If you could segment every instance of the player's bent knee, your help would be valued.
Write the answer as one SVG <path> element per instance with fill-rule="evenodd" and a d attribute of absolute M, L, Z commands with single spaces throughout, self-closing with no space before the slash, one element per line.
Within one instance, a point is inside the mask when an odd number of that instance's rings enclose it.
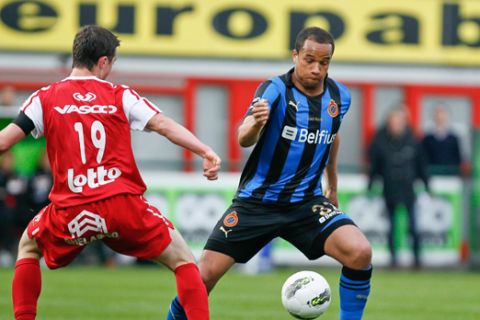
<path fill-rule="evenodd" d="M 211 264 L 202 263 L 202 261 L 200 261 L 199 266 L 200 271 L 200 275 L 207 289 L 207 292 L 210 292 L 215 286 L 223 274 L 223 272 L 219 272 L 219 270 L 215 268 L 215 266 Z"/>
<path fill-rule="evenodd" d="M 369 242 L 362 232 L 357 227 L 349 225 L 341 227 L 333 232 L 327 239 L 324 246 L 326 254 L 334 258 L 347 267 L 354 269 L 365 269 L 369 267 L 371 263 L 372 254 L 372 250 Z"/>
<path fill-rule="evenodd" d="M 234 263 L 233 258 L 223 254 L 216 252 L 205 250 L 203 253 L 199 263 L 200 274 L 208 292 L 210 292 L 223 275 L 227 272 Z"/>
<path fill-rule="evenodd" d="M 35 240 L 28 237 L 28 235 L 27 230 L 25 230 L 19 242 L 18 251 L 18 255 L 17 260 L 23 259 L 26 258 L 31 258 L 40 259 L 42 255 L 41 254 L 40 250 L 39 250 Z"/>
<path fill-rule="evenodd" d="M 351 254 L 351 259 L 350 259 L 348 267 L 355 269 L 364 269 L 368 268 L 371 264 L 372 254 L 372 249 L 368 241 L 362 241 L 356 245 L 352 253 Z"/>
<path fill-rule="evenodd" d="M 194 257 L 190 250 L 183 239 L 180 235 L 176 230 L 171 230 L 171 236 L 172 240 L 166 249 L 162 252 L 160 256 L 153 259 L 155 261 L 163 264 L 172 270 L 172 271 L 183 265 L 190 263 L 194 263 L 195 261 Z"/>
<path fill-rule="evenodd" d="M 163 264 L 169 268 L 173 271 L 179 267 L 183 265 L 191 263 L 195 263 L 194 259 L 190 252 L 188 251 L 179 250 L 178 248 L 169 248 L 162 253 L 159 257 L 154 259 L 154 261 L 158 262 Z"/>
<path fill-rule="evenodd" d="M 204 283 L 207 289 L 207 292 L 210 292 L 216 284 L 218 280 L 218 279 L 212 271 L 205 271 L 201 270 L 200 273 L 202 280 Z"/>

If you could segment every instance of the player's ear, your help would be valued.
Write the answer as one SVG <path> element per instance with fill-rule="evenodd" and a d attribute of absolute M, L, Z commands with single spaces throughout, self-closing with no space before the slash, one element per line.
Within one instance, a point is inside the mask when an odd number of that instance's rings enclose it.
<path fill-rule="evenodd" d="M 102 68 L 106 66 L 108 62 L 108 57 L 106 56 L 101 56 L 98 60 L 97 62 L 98 66 Z"/>
<path fill-rule="evenodd" d="M 298 61 L 298 53 L 295 48 L 292 53 L 292 58 L 295 65 Z"/>

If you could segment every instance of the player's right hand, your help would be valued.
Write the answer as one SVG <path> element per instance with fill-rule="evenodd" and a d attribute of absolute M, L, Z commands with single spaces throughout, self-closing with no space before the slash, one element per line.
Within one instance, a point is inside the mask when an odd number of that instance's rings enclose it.
<path fill-rule="evenodd" d="M 221 159 L 214 151 L 210 150 L 203 155 L 203 175 L 209 180 L 217 180 L 218 178 L 218 173 L 220 169 L 221 165 Z"/>
<path fill-rule="evenodd" d="M 253 116 L 254 121 L 257 126 L 263 127 L 267 121 L 268 120 L 270 108 L 269 107 L 268 101 L 264 99 L 261 99 L 253 104 L 252 109 L 251 115 Z"/>

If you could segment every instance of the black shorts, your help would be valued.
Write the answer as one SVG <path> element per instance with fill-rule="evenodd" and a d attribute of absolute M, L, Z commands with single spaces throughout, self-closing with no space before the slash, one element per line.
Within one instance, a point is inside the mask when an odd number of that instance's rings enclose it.
<path fill-rule="evenodd" d="M 237 263 L 244 263 L 251 259 L 259 250 L 274 238 L 281 237 L 295 246 L 311 261 L 324 255 L 324 244 L 329 235 L 336 229 L 344 225 L 354 225 L 353 221 L 345 214 L 341 212 L 329 202 L 327 198 L 322 196 L 301 204 L 285 206 L 252 202 L 240 199 L 235 199 L 232 204 L 223 215 L 214 228 L 206 244 L 205 249 L 223 253 L 233 258 Z"/>

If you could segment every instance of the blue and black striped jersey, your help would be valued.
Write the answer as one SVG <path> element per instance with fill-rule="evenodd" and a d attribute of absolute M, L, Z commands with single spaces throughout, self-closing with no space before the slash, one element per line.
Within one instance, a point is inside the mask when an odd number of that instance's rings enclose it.
<path fill-rule="evenodd" d="M 325 90 L 321 95 L 313 97 L 306 96 L 293 85 L 291 78 L 293 69 L 287 73 L 273 78 L 262 83 L 258 88 L 254 98 L 254 102 L 260 99 L 268 100 L 270 107 L 270 115 L 265 127 L 246 164 L 242 173 L 236 197 L 267 203 L 276 203 L 283 204 L 301 202 L 322 194 L 321 179 L 323 171 L 328 161 L 331 146 L 339 129 L 342 120 L 349 108 L 351 100 L 350 93 L 346 87 L 327 76 L 324 85 Z M 246 114 L 251 113 L 251 106 Z"/>

